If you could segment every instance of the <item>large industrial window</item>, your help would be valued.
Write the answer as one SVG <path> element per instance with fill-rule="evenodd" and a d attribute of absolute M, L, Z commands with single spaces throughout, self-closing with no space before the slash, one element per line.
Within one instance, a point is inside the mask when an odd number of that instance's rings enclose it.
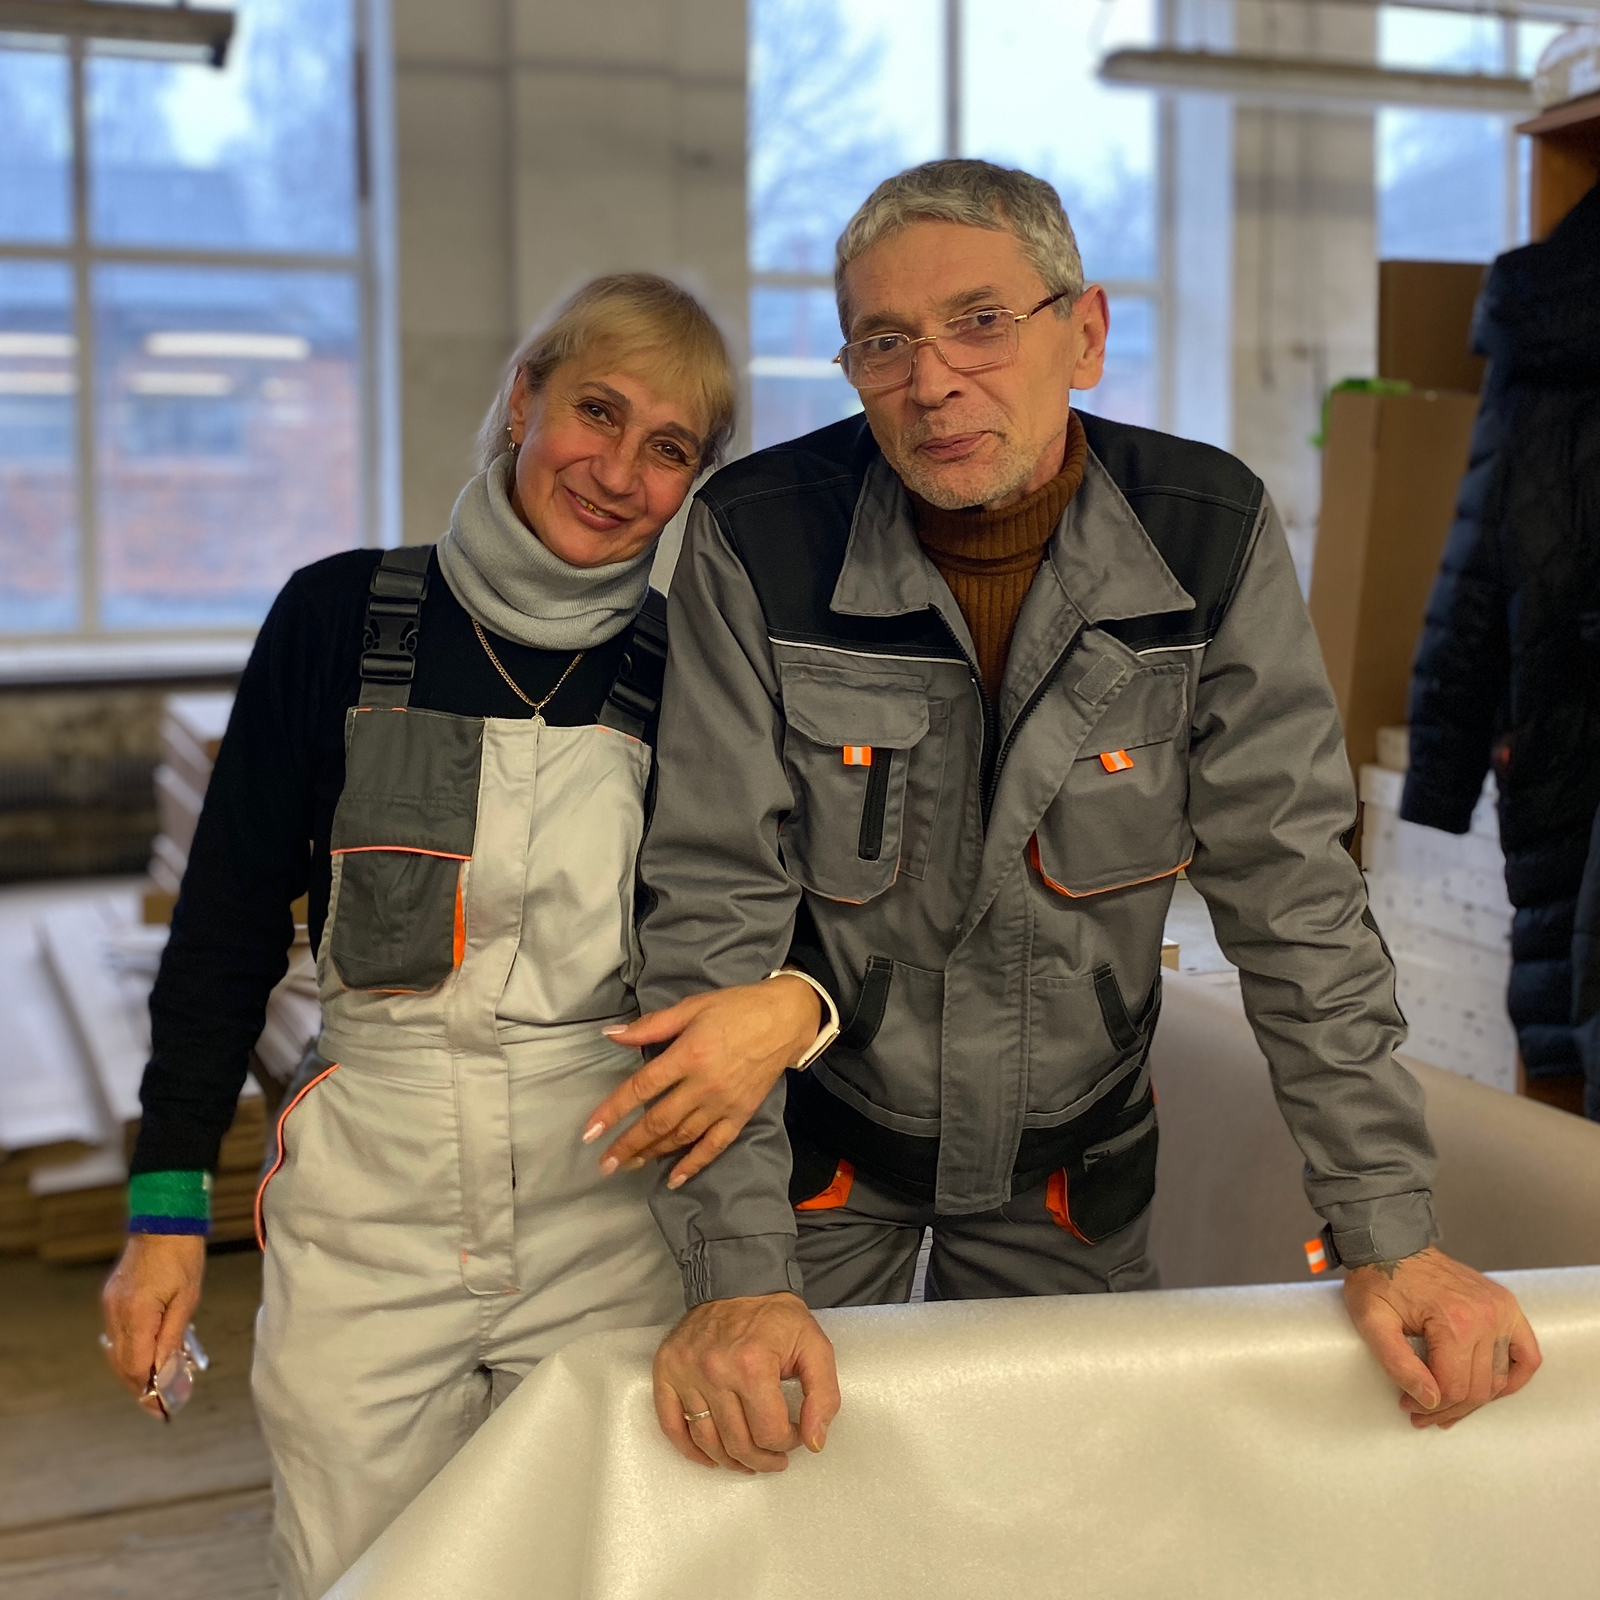
<path fill-rule="evenodd" d="M 871 0 L 750 0 L 750 213 L 753 440 L 757 447 L 813 429 L 859 408 L 832 359 L 841 341 L 831 281 L 833 241 L 854 209 L 879 180 L 904 166 L 951 152 L 1031 169 L 1056 185 L 1072 218 L 1090 280 L 1104 284 L 1111 298 L 1112 332 L 1106 378 L 1084 400 L 1086 409 L 1148 425 L 1163 424 L 1163 296 L 1158 265 L 1159 118 L 1154 94 L 1101 86 L 1094 70 L 1104 52 L 1120 44 L 1150 44 L 1155 38 L 1155 0 Z"/>
<path fill-rule="evenodd" d="M 1387 109 L 1378 113 L 1376 134 L 1379 255 L 1385 258 L 1487 261 L 1527 237 L 1526 142 L 1514 133 L 1515 116 L 1444 111 Z M 1383 65 L 1449 71 L 1530 75 L 1540 53 L 1563 25 L 1492 14 L 1470 15 L 1387 6 L 1379 12 L 1379 58 Z"/>
<path fill-rule="evenodd" d="M 372 536 L 367 501 L 359 100 L 352 0 L 238 0 L 238 26 L 225 68 L 99 56 L 80 47 L 0 50 L 0 636 L 84 636 L 253 628 L 291 569 Z"/>

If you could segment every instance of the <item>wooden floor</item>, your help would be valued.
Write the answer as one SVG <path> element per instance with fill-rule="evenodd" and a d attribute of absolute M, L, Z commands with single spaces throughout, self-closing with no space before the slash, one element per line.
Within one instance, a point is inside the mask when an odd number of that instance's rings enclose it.
<path fill-rule="evenodd" d="M 0 1596 L 15 1600 L 269 1600 L 274 1592 L 266 1566 L 271 1504 L 268 1461 L 250 1402 L 248 1385 L 254 1314 L 259 1296 L 259 1257 L 253 1252 L 212 1255 L 196 1327 L 213 1360 L 189 1407 L 169 1426 L 146 1417 L 111 1375 L 96 1342 L 103 1267 L 52 1267 L 29 1257 L 0 1258 Z"/>

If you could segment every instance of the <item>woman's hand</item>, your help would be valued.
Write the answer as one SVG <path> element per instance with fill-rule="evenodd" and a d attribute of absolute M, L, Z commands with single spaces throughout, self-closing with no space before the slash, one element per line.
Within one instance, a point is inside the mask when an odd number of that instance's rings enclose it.
<path fill-rule="evenodd" d="M 198 1235 L 132 1234 L 102 1293 L 106 1332 L 110 1345 L 106 1356 L 117 1375 L 136 1396 L 143 1397 L 153 1371 L 158 1370 L 182 1345 L 185 1330 L 199 1304 L 205 1267 L 205 1237 Z"/>
<path fill-rule="evenodd" d="M 668 1047 L 597 1107 L 582 1137 L 592 1144 L 642 1105 L 655 1103 L 606 1151 L 600 1169 L 608 1176 L 620 1168 L 637 1169 L 650 1159 L 685 1150 L 668 1179 L 668 1188 L 677 1188 L 727 1149 L 785 1070 L 799 1060 L 818 1036 L 822 1006 L 814 989 L 801 978 L 785 975 L 754 984 L 700 994 L 607 1033 L 618 1043 L 634 1047 L 668 1043 Z"/>

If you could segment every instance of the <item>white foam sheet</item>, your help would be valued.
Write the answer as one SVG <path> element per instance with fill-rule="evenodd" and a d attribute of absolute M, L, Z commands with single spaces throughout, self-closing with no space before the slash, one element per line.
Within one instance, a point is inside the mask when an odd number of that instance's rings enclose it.
<path fill-rule="evenodd" d="M 1420 1600 L 1531 1595 L 1558 1600 L 1600 1593 L 1600 1519 L 1593 1516 L 1593 1486 L 1600 1477 L 1600 1268 L 1505 1274 L 1543 1340 L 1547 1364 L 1530 1388 L 1448 1431 L 1414 1431 L 1344 1315 L 1335 1286 L 1318 1284 L 842 1311 L 822 1316 L 836 1346 L 846 1403 L 820 1458 L 798 1453 L 785 1474 L 751 1479 L 684 1464 L 659 1435 L 650 1402 L 650 1330 L 581 1340 L 540 1367 L 330 1593 L 330 1600 L 756 1600 L 807 1595 L 872 1596 L 879 1600 L 1058 1595 L 1080 1600 L 1240 1600 Z"/>

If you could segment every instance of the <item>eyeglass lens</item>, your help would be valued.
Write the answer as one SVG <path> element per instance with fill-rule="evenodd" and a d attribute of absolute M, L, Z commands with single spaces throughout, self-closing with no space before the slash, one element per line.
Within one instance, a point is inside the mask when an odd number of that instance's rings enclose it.
<path fill-rule="evenodd" d="M 957 371 L 970 371 L 1006 361 L 1018 346 L 1018 325 L 1015 313 L 995 308 L 948 321 L 934 338 L 946 362 Z M 921 343 L 901 334 L 886 334 L 846 346 L 841 359 L 849 382 L 880 387 L 901 381 L 910 373 L 916 346 Z"/>

